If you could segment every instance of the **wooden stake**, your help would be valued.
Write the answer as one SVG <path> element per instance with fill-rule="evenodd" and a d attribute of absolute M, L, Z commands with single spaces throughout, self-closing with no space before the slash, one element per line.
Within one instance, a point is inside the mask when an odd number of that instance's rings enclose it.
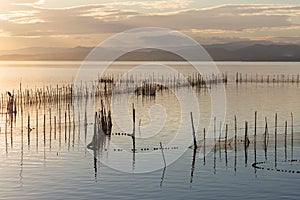
<path fill-rule="evenodd" d="M 30 145 L 30 134 L 31 130 L 30 125 L 30 115 L 28 112 L 28 128 L 27 126 L 28 132 L 28 145 Z"/>
<path fill-rule="evenodd" d="M 267 117 L 265 117 L 265 125 L 264 140 L 264 144 L 265 156 L 265 160 L 267 160 L 267 147 L 268 143 L 267 139 L 268 133 L 268 128 Z"/>
<path fill-rule="evenodd" d="M 193 120 L 193 116 L 191 111 L 190 113 L 191 121 L 192 128 L 193 140 L 194 144 L 194 148 L 197 149 L 197 144 L 195 132 Z"/>
<path fill-rule="evenodd" d="M 52 119 L 51 112 L 51 108 L 49 108 L 49 118 L 50 128 L 50 132 L 51 134 L 52 126 Z"/>
<path fill-rule="evenodd" d="M 254 129 L 254 144 L 256 148 L 256 138 L 257 124 L 257 111 L 255 111 L 255 116 Z"/>
<path fill-rule="evenodd" d="M 293 160 L 293 141 L 294 143 L 293 139 L 294 135 L 293 130 L 293 113 L 291 113 L 291 160 Z"/>
<path fill-rule="evenodd" d="M 254 130 L 254 158 L 255 164 L 257 159 L 256 156 L 256 136 L 257 122 L 257 111 L 255 111 L 255 115 Z"/>
<path fill-rule="evenodd" d="M 65 111 L 65 122 L 64 120 L 65 124 L 65 144 L 67 141 L 67 116 Z"/>
<path fill-rule="evenodd" d="M 235 136 L 234 140 L 235 144 L 235 153 L 237 150 L 237 119 L 235 114 L 234 118 L 235 128 Z"/>
<path fill-rule="evenodd" d="M 54 138 L 56 141 L 56 116 L 54 116 Z"/>
<path fill-rule="evenodd" d="M 206 143 L 206 131 L 204 127 L 203 132 L 203 153 L 204 157 L 203 160 L 203 165 L 205 165 L 206 150 L 205 148 L 207 147 L 205 147 Z"/>
<path fill-rule="evenodd" d="M 164 167 L 166 167 L 166 162 L 163 149 L 162 143 L 160 141 L 160 146 L 161 150 L 164 163 Z"/>
<path fill-rule="evenodd" d="M 225 129 L 225 156 L 226 168 L 228 163 L 227 152 L 227 140 L 228 128 L 228 124 L 226 124 Z"/>
<path fill-rule="evenodd" d="M 44 113 L 43 129 L 44 139 L 44 147 L 46 143 L 46 132 L 45 134 L 46 129 L 45 131 L 46 127 L 45 123 L 46 121 L 46 117 Z"/>
<path fill-rule="evenodd" d="M 5 139 L 6 149 L 6 153 L 8 153 L 8 149 L 7 136 L 7 112 L 5 115 Z"/>
<path fill-rule="evenodd" d="M 133 145 L 133 149 L 132 150 L 134 154 L 136 152 L 135 139 L 135 112 L 134 103 L 133 105 L 133 131 L 132 135 Z"/>
<path fill-rule="evenodd" d="M 274 147 L 275 149 L 274 148 L 275 154 L 275 167 L 277 167 L 277 112 L 275 115 L 275 143 Z"/>
<path fill-rule="evenodd" d="M 214 175 L 216 172 L 216 144 L 217 146 L 216 141 L 216 117 L 214 117 Z"/>
<path fill-rule="evenodd" d="M 244 143 L 245 157 L 245 165 L 247 165 L 247 156 L 248 158 L 247 154 L 247 150 L 250 142 L 249 141 L 247 133 L 248 131 L 248 123 L 249 122 L 245 121 L 245 132 Z"/>
<path fill-rule="evenodd" d="M 285 121 L 285 126 L 284 139 L 285 137 L 284 141 L 285 155 L 285 161 L 287 161 L 287 121 Z"/>
<path fill-rule="evenodd" d="M 36 107 L 36 147 L 38 147 L 38 110 Z"/>

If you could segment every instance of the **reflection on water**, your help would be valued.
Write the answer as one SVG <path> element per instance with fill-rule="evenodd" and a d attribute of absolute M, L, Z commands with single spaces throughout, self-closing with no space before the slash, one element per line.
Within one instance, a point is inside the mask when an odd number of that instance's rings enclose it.
<path fill-rule="evenodd" d="M 177 150 L 178 146 L 163 146 L 170 141 L 173 130 L 176 130 L 180 113 L 177 109 L 178 101 L 172 93 L 164 92 L 156 94 L 155 98 L 132 97 L 128 103 L 132 117 L 132 102 L 136 110 L 136 147 L 133 148 L 132 134 L 133 130 L 122 130 L 113 122 L 112 132 L 110 136 L 101 132 L 95 117 L 94 105 L 101 105 L 92 96 L 84 100 L 58 104 L 57 102 L 24 107 L 24 111 L 10 114 L 0 114 L 0 198 L 7 199 L 42 199 L 94 198 L 154 199 L 180 199 L 184 198 L 197 199 L 201 196 L 206 199 L 226 198 L 237 199 L 269 198 L 278 199 L 285 197 L 294 197 L 299 195 L 298 186 L 300 180 L 299 173 L 300 134 L 299 87 L 296 83 L 280 84 L 254 83 L 243 83 L 238 85 L 229 83 L 226 87 L 227 101 L 227 113 L 225 123 L 220 125 L 220 119 L 216 118 L 214 133 L 205 133 L 204 128 L 208 126 L 210 114 L 210 96 L 208 92 L 197 93 L 201 112 L 200 125 L 196 131 L 198 146 L 197 150 L 192 148 L 187 150 L 176 162 L 166 167 L 164 166 L 163 155 L 168 159 Z M 153 172 L 139 174 L 125 173 L 114 170 L 100 162 L 114 153 L 121 159 L 129 159 L 130 166 L 140 164 L 136 156 L 146 154 L 150 152 L 155 152 L 160 160 L 159 164 L 160 168 Z M 147 126 L 151 121 L 149 114 L 151 107 L 157 104 L 163 105 L 167 114 L 165 127 L 162 135 L 146 140 L 151 134 L 147 131 Z M 192 130 L 190 122 L 186 127 L 186 134 L 192 135 Z M 129 152 L 131 157 L 121 158 L 123 151 Z M 162 114 L 154 109 L 153 116 Z M 227 66 L 223 68 L 231 69 L 234 78 L 234 69 Z M 121 97 L 115 95 L 116 99 L 121 101 Z M 189 110 L 185 118 L 189 119 Z M 158 144 L 161 140 L 163 149 Z M 245 142 L 247 136 L 249 144 Z"/>

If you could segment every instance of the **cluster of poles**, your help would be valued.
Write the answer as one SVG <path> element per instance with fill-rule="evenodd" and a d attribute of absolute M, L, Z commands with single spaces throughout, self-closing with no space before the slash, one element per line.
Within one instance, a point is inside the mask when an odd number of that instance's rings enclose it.
<path fill-rule="evenodd" d="M 286 83 L 299 84 L 300 80 L 300 75 L 289 75 L 281 74 L 265 75 L 241 73 L 236 72 L 235 80 L 236 84 L 247 83 L 274 83 L 272 84 L 279 83 Z"/>
<path fill-rule="evenodd" d="M 270 127 L 268 123 L 267 117 L 265 116 L 264 127 L 257 127 L 257 112 L 254 113 L 253 135 L 250 140 L 249 128 L 249 124 L 246 120 L 242 129 L 244 130 L 244 136 L 238 135 L 237 117 L 234 115 L 234 126 L 233 133 L 230 138 L 228 132 L 229 131 L 228 124 L 225 124 L 225 132 L 223 137 L 222 135 L 221 126 L 220 129 L 219 136 L 217 136 L 216 129 L 216 118 L 214 118 L 214 123 L 213 138 L 206 138 L 206 128 L 203 129 L 203 135 L 202 139 L 198 141 L 196 137 L 196 133 L 194 127 L 193 116 L 190 112 L 191 118 L 193 141 L 193 145 L 191 146 L 194 150 L 194 155 L 197 151 L 201 151 L 203 154 L 203 161 L 205 165 L 206 154 L 210 151 L 213 151 L 214 163 L 214 170 L 216 167 L 216 154 L 218 149 L 221 157 L 221 151 L 223 148 L 225 154 L 226 167 L 228 163 L 227 155 L 228 149 L 234 149 L 235 155 L 235 167 L 236 165 L 236 160 L 237 150 L 239 146 L 243 146 L 245 161 L 245 165 L 247 165 L 248 159 L 248 151 L 251 145 L 253 145 L 254 155 L 254 162 L 252 165 L 254 168 L 259 163 L 261 163 L 257 161 L 257 145 L 259 142 L 262 146 L 264 151 L 265 161 L 267 160 L 268 150 L 269 152 L 272 145 L 274 149 L 274 162 L 275 168 L 277 167 L 278 157 L 278 149 L 279 143 L 284 150 L 284 157 L 283 161 L 288 162 L 286 161 L 294 162 L 294 146 L 295 140 L 300 140 L 298 135 L 295 139 L 294 126 L 294 120 L 293 113 L 290 114 L 290 124 L 288 127 L 288 121 L 284 121 L 284 129 L 283 133 L 279 134 L 278 127 L 278 116 L 276 112 L 274 119 L 274 126 Z M 290 146 L 290 159 L 288 159 L 288 146 Z M 274 128 L 274 133 L 275 134 L 271 135 L 270 128 Z M 270 145 L 270 140 L 271 136 L 273 139 L 274 144 Z M 260 132 L 263 134 L 258 134 L 258 128 L 260 128 Z"/>
<path fill-rule="evenodd" d="M 24 108 L 36 105 L 49 104 L 65 101 L 72 102 L 72 100 L 96 96 L 100 98 L 115 93 L 130 93 L 134 92 L 138 95 L 155 96 L 156 92 L 166 90 L 172 90 L 184 87 L 192 87 L 198 89 L 202 89 L 206 91 L 214 85 L 232 83 L 240 84 L 243 83 L 292 83 L 299 84 L 300 80 L 300 75 L 283 75 L 285 74 L 264 75 L 241 73 L 236 73 L 236 76 L 229 76 L 226 72 L 217 74 L 203 75 L 195 72 L 183 75 L 184 76 L 179 75 L 153 74 L 128 75 L 124 77 L 120 74 L 104 74 L 91 83 L 85 83 L 69 84 L 61 86 L 47 86 L 39 88 L 22 89 L 22 84 L 20 83 L 19 89 L 8 92 L 1 93 L 0 105 L 1 113 L 10 112 L 16 112 L 21 109 L 21 103 Z"/>

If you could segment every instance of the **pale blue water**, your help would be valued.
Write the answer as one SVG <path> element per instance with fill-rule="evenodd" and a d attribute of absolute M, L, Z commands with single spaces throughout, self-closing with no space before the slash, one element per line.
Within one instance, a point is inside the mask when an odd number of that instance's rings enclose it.
<path fill-rule="evenodd" d="M 10 127 L 8 127 L 8 143 L 6 151 L 4 128 L 5 115 L 0 116 L 1 124 L 0 145 L 0 199 L 295 199 L 299 199 L 300 167 L 300 116 L 299 107 L 300 92 L 298 84 L 277 84 L 273 85 L 250 83 L 237 87 L 233 84 L 226 85 L 227 105 L 226 121 L 229 125 L 228 136 L 234 136 L 233 116 L 238 115 L 238 135 L 243 138 L 245 119 L 249 122 L 249 136 L 252 141 L 253 129 L 254 111 L 258 111 L 258 133 L 260 141 L 257 145 L 256 160 L 260 162 L 265 161 L 265 154 L 261 140 L 264 130 L 264 116 L 268 117 L 269 121 L 270 143 L 268 149 L 266 163 L 259 165 L 265 168 L 264 170 L 255 169 L 251 166 L 254 161 L 254 147 L 252 142 L 248 149 L 246 162 L 243 144 L 239 144 L 236 155 L 233 147 L 227 149 L 227 163 L 225 149 L 216 150 L 214 163 L 214 154 L 212 150 L 204 159 L 196 152 L 193 176 L 191 181 L 193 150 L 189 149 L 175 162 L 163 169 L 152 172 L 138 174 L 121 172 L 110 168 L 97 161 L 95 170 L 94 158 L 86 149 L 82 137 L 84 130 L 81 120 L 81 141 L 78 137 L 79 124 L 77 121 L 73 145 L 72 138 L 73 133 L 71 129 L 70 143 L 64 140 L 64 125 L 62 125 L 62 140 L 61 144 L 52 137 L 50 148 L 49 131 L 47 131 L 47 140 L 44 147 L 43 139 L 42 126 L 39 127 L 39 138 L 38 147 L 36 146 L 35 129 L 32 133 L 30 145 L 27 140 L 27 132 L 25 128 L 22 137 L 19 119 L 13 127 L 13 145 L 11 142 Z M 23 87 L 41 86 L 45 84 L 69 83 L 74 80 L 76 68 L 80 63 L 41 63 L 29 64 L 20 63 L 17 68 L 2 63 L 0 69 L 1 73 L 1 91 L 7 90 L 11 87 L 17 89 L 21 79 Z M 237 71 L 242 72 L 272 74 L 300 74 L 299 63 L 220 63 L 220 70 L 230 72 L 233 76 Z M 290 125 L 290 115 L 291 111 L 295 116 L 293 158 L 295 162 L 285 162 L 284 147 L 282 140 L 285 119 Z M 198 139 L 202 137 L 202 130 L 206 125 L 209 112 L 209 94 L 200 93 L 198 96 L 203 115 L 197 135 Z M 278 133 L 281 138 L 277 148 L 277 166 L 275 166 L 274 141 L 272 140 L 274 132 L 274 113 L 278 112 Z M 159 96 L 153 101 L 165 104 L 174 105 L 172 96 L 166 94 Z M 126 137 L 112 135 L 111 141 L 126 144 L 131 141 Z M 290 143 L 290 135 L 288 135 L 287 161 L 292 159 Z M 25 117 L 28 112 L 35 118 L 35 107 L 25 112 Z M 36 67 L 45 65 L 49 66 L 45 70 Z M 88 132 L 93 130 L 93 125 L 89 124 Z M 176 115 L 171 112 L 169 116 L 172 120 Z M 89 120 L 94 118 L 92 111 L 89 115 Z M 153 102 L 148 101 L 144 103 L 146 107 Z M 32 73 L 37 73 L 38 77 L 32 78 Z M 53 107 L 53 115 L 57 113 Z M 192 134 L 189 129 L 186 134 Z M 280 169 L 279 173 L 273 169 Z M 290 134 L 290 126 L 287 131 Z M 25 125 L 27 120 L 23 120 Z M 38 113 L 42 116 L 43 112 Z"/>

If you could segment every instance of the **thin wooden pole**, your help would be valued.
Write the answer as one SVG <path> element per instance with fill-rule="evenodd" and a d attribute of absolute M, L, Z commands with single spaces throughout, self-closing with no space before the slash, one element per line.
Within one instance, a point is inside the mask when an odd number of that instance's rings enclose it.
<path fill-rule="evenodd" d="M 275 167 L 277 167 L 277 112 L 275 115 L 275 142 L 274 147 L 275 149 L 274 148 L 275 154 Z"/>
<path fill-rule="evenodd" d="M 10 122 L 10 128 L 11 142 L 11 147 L 13 147 L 13 115 L 11 112 L 10 116 L 10 120 L 9 118 Z"/>
<path fill-rule="evenodd" d="M 225 129 L 225 156 L 226 168 L 228 163 L 227 150 L 227 143 L 228 129 L 228 124 L 226 124 Z"/>
<path fill-rule="evenodd" d="M 203 132 L 203 156 L 204 154 L 203 161 L 203 165 L 205 165 L 206 151 L 206 131 L 204 127 Z"/>
<path fill-rule="evenodd" d="M 65 144 L 67 141 L 67 115 L 65 111 L 65 119 L 64 117 L 65 121 L 64 120 L 65 123 Z"/>
<path fill-rule="evenodd" d="M 51 112 L 51 108 L 49 108 L 49 119 L 50 129 L 50 133 L 52 129 L 52 118 L 51 114 L 52 116 Z"/>
<path fill-rule="evenodd" d="M 247 165 L 248 155 L 247 154 L 247 150 L 249 145 L 249 141 L 247 133 L 248 131 L 248 123 L 249 122 L 245 121 L 245 131 L 244 144 L 245 158 L 245 165 Z"/>
<path fill-rule="evenodd" d="M 81 128 L 81 120 L 80 113 L 78 110 L 78 145 L 79 143 L 80 136 Z"/>
<path fill-rule="evenodd" d="M 133 131 L 132 135 L 133 145 L 133 150 L 134 154 L 136 150 L 135 146 L 136 148 L 135 143 L 135 112 L 134 103 L 133 105 Z"/>
<path fill-rule="evenodd" d="M 43 127 L 44 141 L 44 147 L 46 143 L 46 129 L 45 131 L 46 127 L 46 123 L 45 125 L 46 121 L 46 116 L 44 113 Z"/>
<path fill-rule="evenodd" d="M 71 126 L 70 111 L 70 104 L 68 104 L 68 121 L 69 119 L 68 124 L 69 124 L 68 128 L 69 126 L 68 135 L 68 150 L 70 147 L 71 133 Z"/>
<path fill-rule="evenodd" d="M 294 140 L 293 125 L 293 113 L 291 113 L 291 160 L 293 160 L 293 144 Z"/>
<path fill-rule="evenodd" d="M 74 147 L 75 139 L 75 118 L 74 105 L 72 107 L 72 113 L 73 117 L 72 122 L 73 120 L 73 130 L 72 143 L 72 147 Z M 71 94 L 71 98 L 72 100 L 72 96 Z"/>
<path fill-rule="evenodd" d="M 31 130 L 30 125 L 30 115 L 28 112 L 28 127 L 27 125 L 28 133 L 28 145 L 30 145 L 30 134 Z"/>
<path fill-rule="evenodd" d="M 6 151 L 6 155 L 8 153 L 8 149 L 7 136 L 7 112 L 5 115 L 5 137 Z"/>
<path fill-rule="evenodd" d="M 226 124 L 225 127 L 225 148 L 227 148 L 227 141 L 228 143 L 227 139 L 228 141 L 227 135 L 228 137 L 228 124 Z"/>
<path fill-rule="evenodd" d="M 256 134 L 257 128 L 257 111 L 255 111 L 255 118 L 254 122 L 255 120 L 254 125 L 254 158 L 255 164 L 257 159 L 256 156 L 256 138 L 257 132 Z"/>
<path fill-rule="evenodd" d="M 287 121 L 285 121 L 285 128 L 284 137 L 284 141 L 285 155 L 285 161 L 287 161 Z"/>
<path fill-rule="evenodd" d="M 216 144 L 217 146 L 216 141 L 216 117 L 214 117 L 214 175 L 216 172 Z"/>
<path fill-rule="evenodd" d="M 220 120 L 219 133 L 218 145 L 219 149 L 219 157 L 221 161 L 221 141 L 222 127 L 222 123 Z"/>
<path fill-rule="evenodd" d="M 58 118 L 59 116 L 58 122 L 59 136 L 59 148 L 61 145 L 61 113 L 60 98 L 60 91 L 59 93 L 59 97 L 57 98 L 59 98 L 58 102 L 59 106 L 59 115 Z"/>
<path fill-rule="evenodd" d="M 38 147 L 38 110 L 36 107 L 36 147 Z"/>
<path fill-rule="evenodd" d="M 257 128 L 257 111 L 255 111 L 255 116 L 254 129 L 254 144 L 256 148 L 256 142 Z"/>
<path fill-rule="evenodd" d="M 52 144 L 52 119 L 51 112 L 51 108 L 49 108 L 49 124 L 50 122 L 49 129 L 49 147 L 51 150 Z"/>
<path fill-rule="evenodd" d="M 194 147 L 193 152 L 192 164 L 190 178 L 190 183 L 194 182 L 193 181 L 193 177 L 195 166 L 196 157 L 196 153 L 197 149 L 195 148 Z"/>
<path fill-rule="evenodd" d="M 54 116 L 54 140 L 56 140 L 56 116 Z"/>
<path fill-rule="evenodd" d="M 86 146 L 87 134 L 87 110 L 85 107 L 85 112 L 84 125 L 84 135 L 85 133 L 84 140 Z"/>
<path fill-rule="evenodd" d="M 164 163 L 164 167 L 166 167 L 166 162 L 164 153 L 163 149 L 162 142 L 160 142 L 160 146 L 161 150 Z"/>
<path fill-rule="evenodd" d="M 265 127 L 264 140 L 264 144 L 265 156 L 265 160 L 267 160 L 267 147 L 268 143 L 267 139 L 268 133 L 268 128 L 267 117 L 265 117 Z"/>
<path fill-rule="evenodd" d="M 132 135 L 133 145 L 133 151 L 132 149 L 133 153 L 133 158 L 132 167 L 134 170 L 135 164 L 135 154 L 136 150 L 135 139 L 135 111 L 134 104 L 132 104 L 133 108 L 133 131 Z"/>
<path fill-rule="evenodd" d="M 237 150 L 237 119 L 236 114 L 234 117 L 235 131 L 234 139 L 235 147 L 235 153 Z"/>
<path fill-rule="evenodd" d="M 191 121 L 192 128 L 193 140 L 194 144 L 194 148 L 197 149 L 197 144 L 195 132 L 193 120 L 193 116 L 191 111 L 190 113 Z"/>
<path fill-rule="evenodd" d="M 235 135 L 234 139 L 235 147 L 235 153 L 234 168 L 235 173 L 236 171 L 237 167 L 236 169 L 237 161 L 237 118 L 235 114 L 234 118 L 235 128 Z"/>

